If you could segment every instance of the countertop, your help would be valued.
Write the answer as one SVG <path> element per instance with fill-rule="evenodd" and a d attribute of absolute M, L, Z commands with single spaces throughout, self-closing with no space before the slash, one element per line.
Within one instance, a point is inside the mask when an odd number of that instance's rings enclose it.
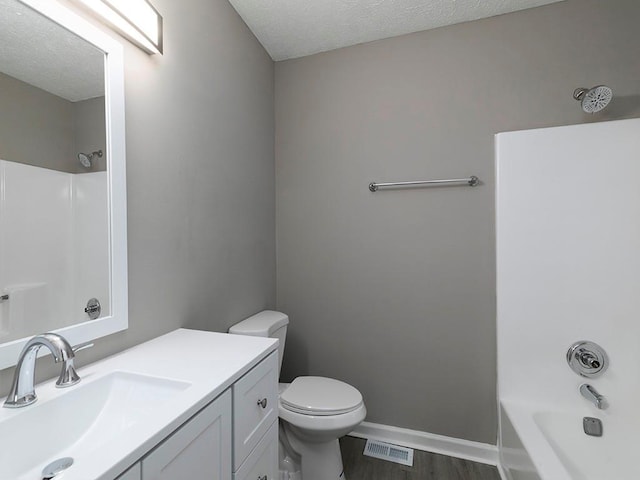
<path fill-rule="evenodd" d="M 82 438 L 73 446 L 59 452 L 59 457 L 74 456 L 75 464 L 60 477 L 66 480 L 113 480 L 191 417 L 222 393 L 269 354 L 277 349 L 277 340 L 273 339 L 183 329 L 179 329 L 77 370 L 81 378 L 80 386 L 113 372 L 124 372 L 190 383 L 189 387 L 175 395 L 171 402 L 162 405 L 139 421 L 123 435 L 119 435 L 97 449 L 82 443 Z M 0 408 L 0 420 L 15 416 L 64 394 L 68 389 L 55 389 L 55 379 L 36 386 L 38 401 L 35 405 L 17 409 Z M 40 479 L 43 465 L 38 465 L 18 479 L 13 480 Z M 46 424 L 34 427 L 34 435 L 49 434 Z M 16 448 L 28 448 L 28 445 L 16 445 Z M 0 479 L 4 479 L 0 464 Z M 55 435 L 51 435 L 51 442 L 55 442 Z M 2 436 L 11 432 L 0 432 Z"/>

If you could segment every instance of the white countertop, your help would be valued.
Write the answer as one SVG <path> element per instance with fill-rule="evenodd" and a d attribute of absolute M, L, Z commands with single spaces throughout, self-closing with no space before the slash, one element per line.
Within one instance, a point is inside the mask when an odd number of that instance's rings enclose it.
<path fill-rule="evenodd" d="M 176 394 L 172 401 L 162 405 L 153 414 L 140 420 L 126 434 L 113 439 L 98 449 L 91 449 L 91 445 L 83 445 L 81 438 L 74 447 L 60 452 L 60 456 L 73 456 L 75 464 L 60 477 L 66 480 L 112 480 L 122 473 L 177 428 L 223 392 L 270 353 L 277 349 L 277 339 L 233 335 L 184 329 L 179 329 L 110 357 L 77 369 L 82 380 L 79 385 L 86 384 L 113 372 L 126 372 L 153 377 L 171 379 L 192 384 L 188 388 Z M 55 389 L 55 379 L 36 386 L 39 403 L 20 409 L 0 408 L 0 420 L 14 416 L 65 394 L 70 389 Z M 34 465 L 34 469 L 15 480 L 41 479 L 40 473 L 44 465 Z M 47 432 L 47 425 L 34 426 L 34 435 L 49 434 L 51 442 L 55 442 L 54 432 Z M 28 448 L 28 445 L 16 445 L 15 448 Z M 11 435 L 11 432 L 0 432 L 0 435 Z M 0 464 L 0 480 L 4 479 Z"/>

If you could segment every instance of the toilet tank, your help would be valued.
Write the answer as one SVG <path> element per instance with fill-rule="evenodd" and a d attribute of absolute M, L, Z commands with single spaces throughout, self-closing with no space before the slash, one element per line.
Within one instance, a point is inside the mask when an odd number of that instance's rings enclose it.
<path fill-rule="evenodd" d="M 276 311 L 264 310 L 236 324 L 229 328 L 229 333 L 233 334 L 253 336 L 275 338 L 279 339 L 279 373 L 281 368 L 285 344 L 287 327 L 289 320 L 287 315 Z"/>

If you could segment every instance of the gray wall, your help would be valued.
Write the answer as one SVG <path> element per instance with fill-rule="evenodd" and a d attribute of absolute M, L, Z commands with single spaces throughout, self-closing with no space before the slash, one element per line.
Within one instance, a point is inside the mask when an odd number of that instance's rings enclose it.
<path fill-rule="evenodd" d="M 90 152 L 101 149 L 106 153 L 105 111 L 104 96 L 76 102 L 67 100 L 0 72 L 0 159 L 37 166 L 70 173 L 85 173 L 89 171 L 101 171 L 106 169 L 105 157 L 97 161 L 89 170 L 81 166 L 77 158 L 77 152 Z"/>
<path fill-rule="evenodd" d="M 122 40 L 125 45 L 129 282 L 129 329 L 96 342 L 96 347 L 79 355 L 81 365 L 108 355 L 182 326 L 224 332 L 231 324 L 262 309 L 275 306 L 275 248 L 273 62 L 226 0 L 154 0 L 154 5 L 164 17 L 165 51 L 163 56 L 149 56 Z M 58 373 L 48 359 L 39 360 L 40 378 Z M 2 388 L 6 393 L 12 370 L 2 372 Z"/>
<path fill-rule="evenodd" d="M 75 171 L 73 103 L 0 72 L 0 159 L 38 166 L 71 173 Z"/>
<path fill-rule="evenodd" d="M 75 173 L 82 173 L 100 171 L 106 170 L 106 139 L 105 116 L 105 97 L 102 96 L 73 103 L 74 141 L 74 158 Z M 88 154 L 102 149 L 103 155 L 102 159 L 96 156 L 92 159 L 92 166 L 88 169 L 81 164 L 77 159 L 77 153 L 82 152 Z"/>
<path fill-rule="evenodd" d="M 275 306 L 275 203 L 273 86 L 275 65 L 227 0 L 154 1 L 154 5 L 164 17 L 164 56 L 150 56 L 128 47 L 126 62 L 127 173 L 129 246 L 129 310 L 131 326 L 122 339 L 114 339 L 113 348 L 135 343 L 181 326 L 225 332 L 232 324 L 265 308 Z"/>
<path fill-rule="evenodd" d="M 503 131 L 640 116 L 640 65 L 638 61 L 640 4 L 637 0 L 570 0 L 554 5 L 372 43 L 276 64 L 276 183 L 278 308 L 291 315 L 290 335 L 284 361 L 284 379 L 301 374 L 329 375 L 350 382 L 363 392 L 370 421 L 495 444 L 496 432 L 496 401 L 493 134 Z M 462 177 L 474 174 L 484 182 L 478 188 L 455 187 L 369 193 L 368 182 Z M 608 83 L 617 96 L 609 110 L 598 116 L 586 116 L 571 96 L 575 87 Z"/>

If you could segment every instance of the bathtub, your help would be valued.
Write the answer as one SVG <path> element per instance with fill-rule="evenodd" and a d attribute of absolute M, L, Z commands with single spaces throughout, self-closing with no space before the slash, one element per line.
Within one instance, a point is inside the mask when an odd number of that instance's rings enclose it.
<path fill-rule="evenodd" d="M 596 411 L 587 405 L 571 410 L 514 402 L 501 401 L 501 459 L 504 476 L 510 480 L 626 480 L 640 479 L 640 464 L 635 457 L 638 453 L 637 431 L 634 427 L 639 422 L 620 416 L 612 415 L 607 411 Z M 603 423 L 603 437 L 588 436 L 583 432 L 582 421 L 585 416 L 600 418 Z"/>

